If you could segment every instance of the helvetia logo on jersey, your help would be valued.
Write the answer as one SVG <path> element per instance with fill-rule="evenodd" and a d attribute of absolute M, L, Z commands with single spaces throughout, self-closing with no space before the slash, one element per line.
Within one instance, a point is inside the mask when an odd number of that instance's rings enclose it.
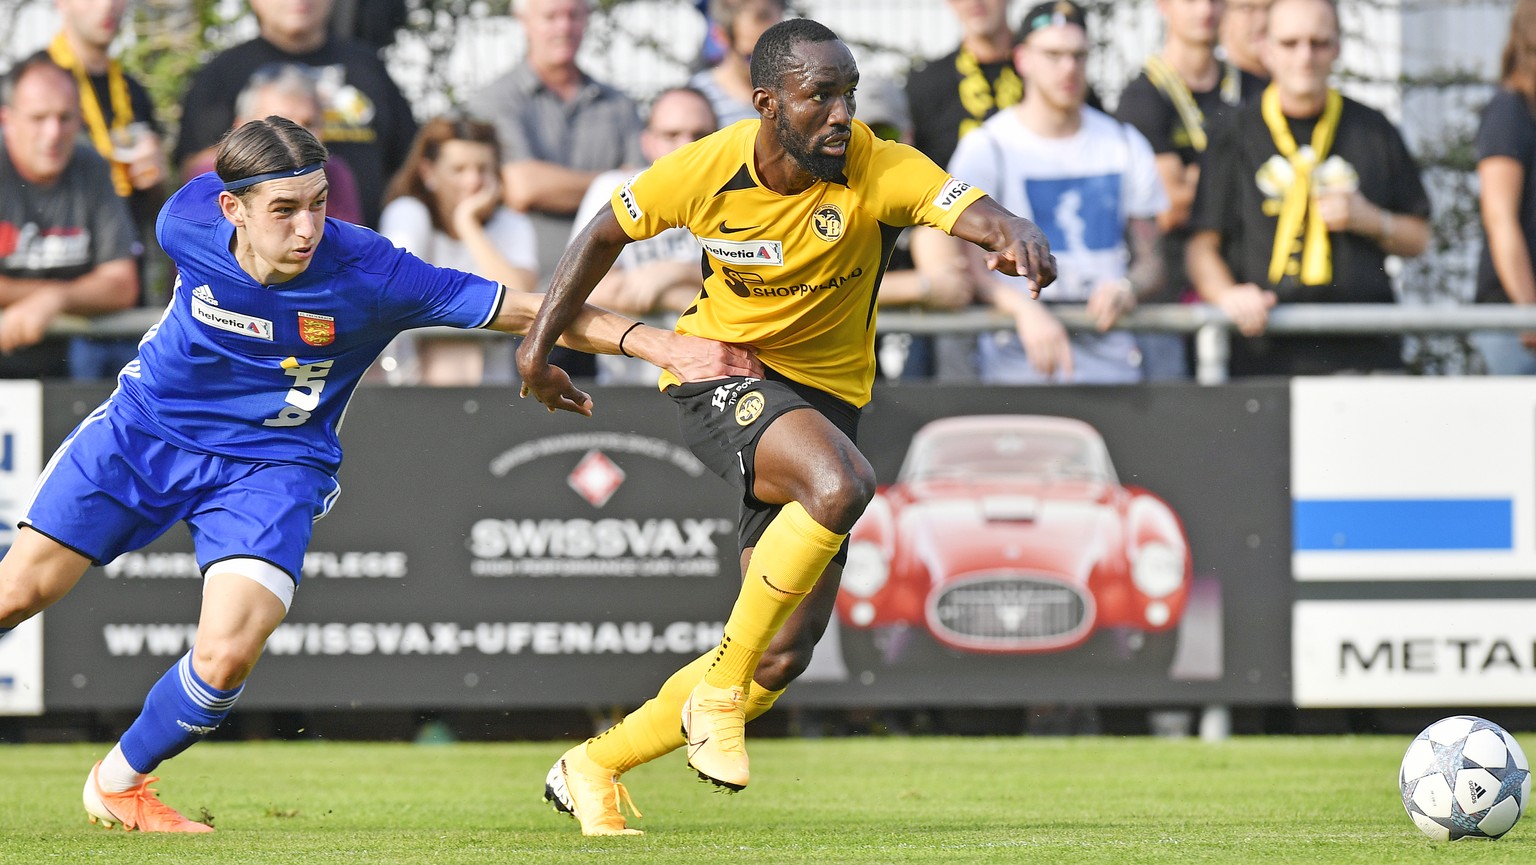
<path fill-rule="evenodd" d="M 278 412 L 277 416 L 263 421 L 263 426 L 276 427 L 294 427 L 307 422 L 318 405 L 320 396 L 333 361 L 320 361 L 308 364 L 300 364 L 295 357 L 290 356 L 280 364 L 286 375 L 295 379 L 285 396 L 285 404 Z"/>
<path fill-rule="evenodd" d="M 826 204 L 817 208 L 812 214 L 812 226 L 815 234 L 824 241 L 835 242 L 842 236 L 844 228 L 844 218 L 842 212 L 836 205 Z"/>
<path fill-rule="evenodd" d="M 300 338 L 307 344 L 313 346 L 323 346 L 331 344 L 335 338 L 335 317 L 300 311 L 297 313 Z"/>
<path fill-rule="evenodd" d="M 773 266 L 784 266 L 783 241 L 773 240 L 757 240 L 737 241 L 709 238 L 699 238 L 699 243 L 707 253 L 719 261 L 729 264 L 743 264 Z"/>
<path fill-rule="evenodd" d="M 198 298 L 195 291 L 190 306 L 190 310 L 194 317 L 210 327 L 268 341 L 273 341 L 273 326 L 270 320 L 219 309 Z"/>
<path fill-rule="evenodd" d="M 967 183 L 951 177 L 943 187 L 932 203 L 934 207 L 946 211 L 950 210 L 972 186 Z"/>

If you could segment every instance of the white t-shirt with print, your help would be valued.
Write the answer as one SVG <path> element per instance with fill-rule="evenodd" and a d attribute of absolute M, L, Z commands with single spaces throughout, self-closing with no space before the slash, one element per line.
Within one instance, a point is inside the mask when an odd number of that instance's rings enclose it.
<path fill-rule="evenodd" d="M 1130 218 L 1153 218 L 1169 206 L 1151 147 L 1139 131 L 1094 109 L 1084 107 L 1081 128 L 1071 136 L 1050 139 L 1028 130 L 1014 110 L 1001 112 L 961 140 L 948 169 L 956 177 L 984 189 L 1004 207 L 1035 222 L 1045 234 L 1057 263 L 1058 279 L 1041 293 L 1042 302 L 1084 303 L 1099 283 L 1125 276 L 1129 257 L 1124 231 Z M 1067 378 L 1059 370 L 1048 378 L 1033 368 L 1015 331 L 981 335 L 977 347 L 978 368 L 983 382 L 1001 384 L 1075 383 L 1094 384 L 1134 383 L 1142 379 L 1140 348 L 1134 335 L 1127 331 L 1072 333 L 1073 375 Z M 1022 290 L 1024 281 L 998 273 L 991 278 L 1010 290 Z"/>
<path fill-rule="evenodd" d="M 1128 259 L 1124 228 L 1130 218 L 1154 218 L 1169 206 L 1155 163 L 1155 155 L 1142 133 L 1094 109 L 1083 107 L 1081 127 L 1073 136 L 1047 139 L 1025 128 L 1016 111 L 1000 111 L 973 133 L 962 138 L 948 167 L 952 175 L 985 190 L 1007 210 L 1034 221 L 1044 232 L 1057 261 L 1058 278 L 1041 296 L 1050 302 L 1085 302 L 1098 282 L 1125 276 Z"/>

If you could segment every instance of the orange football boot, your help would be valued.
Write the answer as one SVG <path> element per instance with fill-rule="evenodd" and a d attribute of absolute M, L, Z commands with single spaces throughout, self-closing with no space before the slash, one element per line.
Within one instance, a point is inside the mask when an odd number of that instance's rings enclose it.
<path fill-rule="evenodd" d="M 209 833 L 215 831 L 211 826 L 191 820 L 160 801 L 148 785 L 160 779 L 151 776 L 138 786 L 126 792 L 114 793 L 103 790 L 97 781 L 98 761 L 88 776 L 83 793 L 83 802 L 91 823 L 99 823 L 109 830 L 120 823 L 125 831 L 192 833 Z"/>

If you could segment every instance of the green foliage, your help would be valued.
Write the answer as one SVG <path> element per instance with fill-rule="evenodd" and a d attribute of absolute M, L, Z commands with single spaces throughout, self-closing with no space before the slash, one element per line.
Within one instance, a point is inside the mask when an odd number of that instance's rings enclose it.
<path fill-rule="evenodd" d="M 1536 860 L 1536 827 L 1520 824 L 1500 842 L 1437 844 L 1422 836 L 1402 810 L 1394 776 L 1409 737 L 1238 738 L 1221 744 L 1158 738 L 1031 738 L 763 740 L 753 744 L 753 786 L 737 796 L 719 795 L 694 779 L 677 753 L 630 773 L 624 781 L 644 814 L 642 838 L 583 838 L 574 822 L 540 802 L 544 772 L 568 743 L 466 744 L 438 746 L 308 743 L 203 744 L 163 767 L 159 787 L 166 802 L 193 816 L 205 808 L 215 819 L 215 835 L 175 837 L 105 832 L 86 823 L 79 801 L 80 782 L 105 746 L 3 746 L 7 783 L 0 786 L 0 863 L 111 861 L 199 863 L 546 863 L 610 859 L 627 863 L 713 862 L 782 863 L 1210 863 L 1526 863 Z"/>
<path fill-rule="evenodd" d="M 239 18 L 227 13 L 216 0 L 140 0 L 133 10 L 136 39 L 125 46 L 121 58 L 125 66 L 150 91 L 158 116 L 166 129 L 176 130 L 180 122 L 180 101 L 194 74 L 212 54 L 232 43 L 231 25 Z"/>

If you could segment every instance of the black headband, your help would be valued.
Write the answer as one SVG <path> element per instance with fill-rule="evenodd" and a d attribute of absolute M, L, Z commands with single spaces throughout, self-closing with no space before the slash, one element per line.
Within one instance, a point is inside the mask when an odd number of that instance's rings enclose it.
<path fill-rule="evenodd" d="M 232 192 L 247 188 L 269 180 L 297 177 L 312 173 L 323 168 L 323 163 L 317 162 L 295 169 L 288 169 L 270 172 L 223 183 L 224 190 Z"/>

